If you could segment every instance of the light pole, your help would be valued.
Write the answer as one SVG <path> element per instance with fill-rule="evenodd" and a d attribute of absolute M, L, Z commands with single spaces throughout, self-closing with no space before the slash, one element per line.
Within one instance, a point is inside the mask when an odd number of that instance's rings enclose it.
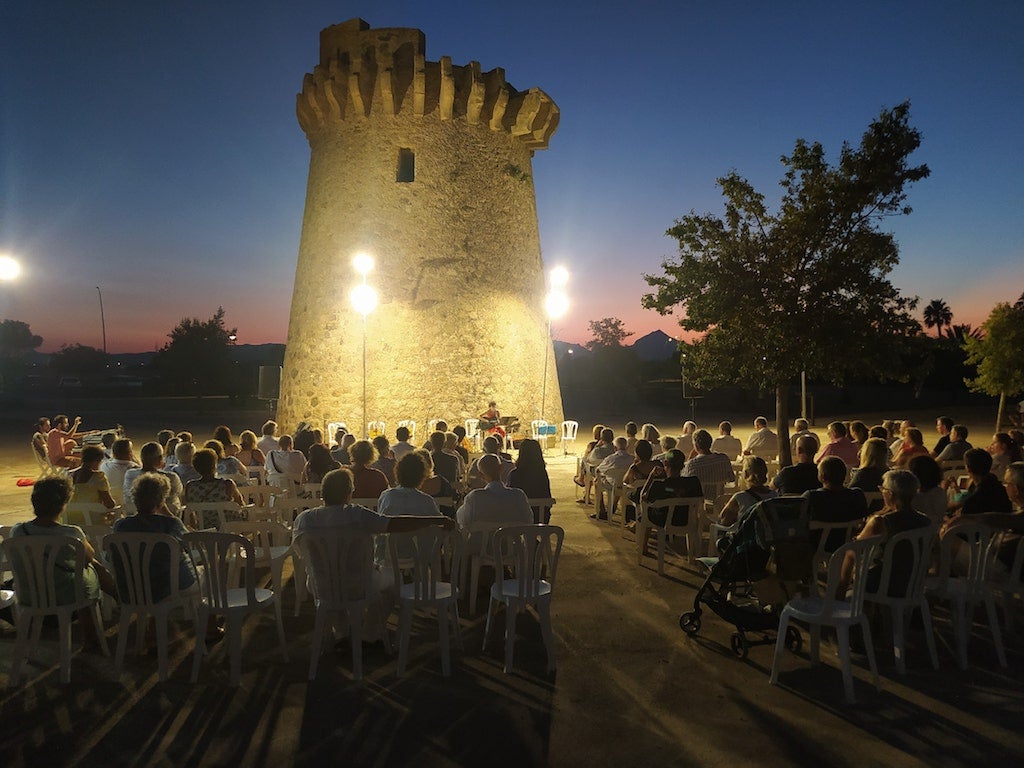
<path fill-rule="evenodd" d="M 98 293 L 101 319 L 102 340 L 104 356 L 107 352 L 107 347 L 105 329 L 105 320 L 101 290 L 99 286 L 95 286 Z"/>
<path fill-rule="evenodd" d="M 549 354 L 552 346 L 551 331 L 552 320 L 562 317 L 568 309 L 568 298 L 564 291 L 568 281 L 568 273 L 565 268 L 560 266 L 552 269 L 549 275 L 549 291 L 545 300 L 545 307 L 547 318 L 547 334 L 544 352 L 544 358 L 541 408 L 539 418 L 543 420 L 546 403 L 546 391 Z"/>
<path fill-rule="evenodd" d="M 368 439 L 367 406 L 366 388 L 367 384 L 366 332 L 366 317 L 377 306 L 378 300 L 376 291 L 367 284 L 367 274 L 373 269 L 374 261 L 372 257 L 364 253 L 356 254 L 352 265 L 361 276 L 362 282 L 354 287 L 350 293 L 350 300 L 354 309 L 362 316 L 362 419 L 364 439 Z"/>

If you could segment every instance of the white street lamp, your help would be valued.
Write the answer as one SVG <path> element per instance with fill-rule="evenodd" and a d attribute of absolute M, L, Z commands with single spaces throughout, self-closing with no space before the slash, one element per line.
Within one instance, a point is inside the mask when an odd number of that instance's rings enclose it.
<path fill-rule="evenodd" d="M 0 281 L 6 282 L 15 280 L 21 275 L 21 267 L 18 261 L 9 255 L 4 254 L 0 256 Z"/>
<path fill-rule="evenodd" d="M 564 290 L 568 282 L 569 274 L 564 267 L 559 266 L 552 269 L 549 274 L 549 283 L 550 289 L 545 299 L 545 309 L 547 317 L 547 337 L 544 352 L 544 359 L 542 389 L 542 400 L 539 418 L 543 420 L 546 403 L 546 390 L 549 353 L 552 345 L 551 330 L 552 321 L 563 317 L 569 309 L 569 300 Z"/>
<path fill-rule="evenodd" d="M 362 317 L 362 421 L 364 433 L 364 439 L 368 439 L 367 404 L 367 396 L 366 392 L 367 376 L 366 342 L 367 338 L 366 321 L 367 315 L 375 309 L 378 303 L 378 297 L 376 291 L 366 283 L 366 276 L 373 269 L 374 261 L 372 257 L 364 253 L 359 253 L 353 260 L 353 266 L 362 278 L 362 282 L 352 289 L 349 296 L 352 306 Z"/>

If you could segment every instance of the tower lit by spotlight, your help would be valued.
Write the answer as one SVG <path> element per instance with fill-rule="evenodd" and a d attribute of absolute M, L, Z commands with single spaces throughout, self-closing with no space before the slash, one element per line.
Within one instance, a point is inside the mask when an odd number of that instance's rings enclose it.
<path fill-rule="evenodd" d="M 545 415 L 554 422 L 562 419 L 561 399 L 545 310 L 545 288 L 531 166 L 533 151 L 546 148 L 559 120 L 558 106 L 540 89 L 518 91 L 506 82 L 502 68 L 482 73 L 478 62 L 455 66 L 448 57 L 427 62 L 423 32 L 404 28 L 371 29 L 363 20 L 353 19 L 320 32 L 320 62 L 305 79 L 297 101 L 297 118 L 312 148 L 277 421 L 289 431 L 301 420 L 317 424 L 344 420 L 357 435 L 363 431 L 361 364 L 364 321 L 367 341 L 367 418 L 387 422 L 389 434 L 401 419 L 447 418 L 454 423 L 478 415 L 493 398 L 503 413 L 529 421 L 541 406 L 542 391 L 546 389 Z M 357 252 L 372 255 L 379 305 L 364 319 L 348 299 L 357 279 L 351 264 Z"/>

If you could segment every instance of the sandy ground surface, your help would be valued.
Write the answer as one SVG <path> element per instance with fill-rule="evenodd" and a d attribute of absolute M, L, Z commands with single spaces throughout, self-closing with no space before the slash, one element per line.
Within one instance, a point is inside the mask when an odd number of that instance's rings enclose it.
<path fill-rule="evenodd" d="M 314 610 L 308 600 L 295 619 L 292 583 L 286 581 L 284 603 L 290 662 L 281 660 L 271 620 L 250 620 L 245 629 L 242 686 L 230 687 L 224 650 L 217 645 L 203 668 L 200 684 L 189 685 L 192 644 L 187 623 L 171 648 L 171 679 L 157 681 L 155 658 L 129 655 L 122 675 L 115 675 L 111 659 L 80 649 L 81 636 L 76 626 L 71 685 L 59 683 L 55 633 L 47 629 L 35 650 L 28 683 L 13 689 L 6 682 L 14 634 L 0 634 L 0 720 L 4 732 L 3 765 L 24 765 L 624 765 L 1021 765 L 1024 760 L 1021 614 L 1006 640 L 1009 669 L 999 667 L 986 625 L 977 623 L 970 647 L 971 669 L 959 672 L 948 646 L 951 636 L 946 610 L 936 610 L 941 670 L 931 670 L 920 632 L 910 632 L 907 676 L 897 675 L 890 650 L 880 653 L 881 691 L 872 689 L 863 658 L 855 659 L 857 705 L 844 705 L 841 680 L 831 643 L 823 645 L 823 664 L 812 668 L 805 652 L 785 655 L 779 687 L 767 685 L 773 648 L 757 646 L 742 662 L 729 651 L 730 625 L 708 612 L 699 635 L 688 639 L 678 628 L 678 615 L 691 606 L 702 575 L 673 555 L 661 577 L 651 557 L 638 566 L 635 540 L 618 526 L 592 521 L 575 501 L 574 457 L 552 447 L 546 454 L 557 504 L 553 520 L 567 531 L 552 609 L 559 669 L 549 676 L 536 620 L 523 618 L 517 625 L 516 670 L 502 674 L 502 618 L 487 649 L 482 651 L 484 593 L 473 617 L 462 609 L 462 650 L 455 651 L 451 678 L 440 675 L 436 623 L 427 615 L 416 622 L 408 673 L 398 680 L 394 660 L 381 649 L 366 650 L 363 683 L 351 681 L 349 651 L 324 653 L 316 681 L 306 681 Z M 26 518 L 29 491 L 14 487 L 16 477 L 33 475 L 27 431 L 13 423 L 30 423 L 34 410 L 6 416 L 0 442 L 0 524 Z M 124 413 L 108 422 L 99 407 L 84 413 L 87 427 L 122 421 L 139 445 L 163 425 L 209 432 L 219 419 L 181 409 Z M 260 424 L 262 413 L 232 412 L 227 422 L 238 428 Z M 638 414 L 675 432 L 680 419 L 673 414 Z M 988 437 L 987 413 L 966 422 Z M 620 428 L 626 417 L 615 414 L 607 420 Z M 931 425 L 933 415 L 921 414 L 921 424 Z"/>

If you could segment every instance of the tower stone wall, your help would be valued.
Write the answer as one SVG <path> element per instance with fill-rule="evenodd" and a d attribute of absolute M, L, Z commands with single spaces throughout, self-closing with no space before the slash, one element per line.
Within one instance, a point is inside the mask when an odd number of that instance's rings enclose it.
<path fill-rule="evenodd" d="M 380 304 L 366 319 L 367 419 L 387 421 L 390 437 L 399 419 L 416 419 L 422 434 L 430 418 L 445 418 L 453 425 L 480 413 L 493 398 L 505 415 L 518 415 L 525 425 L 540 416 L 545 357 L 548 380 L 543 417 L 556 424 L 563 418 L 556 368 L 544 313 L 545 289 L 531 168 L 532 151 L 545 148 L 558 123 L 558 108 L 537 88 L 521 93 L 507 84 L 500 68 L 482 74 L 478 63 L 455 67 L 446 56 L 437 62 L 425 61 L 425 36 L 414 29 L 371 29 L 357 18 L 321 32 L 321 58 L 297 98 L 297 115 L 312 150 L 278 414 L 283 429 L 291 430 L 300 419 L 316 424 L 344 420 L 354 432 L 361 433 L 363 319 L 350 305 L 349 292 L 360 280 L 351 263 L 356 252 L 367 252 L 376 260 L 368 281 L 378 292 Z"/>

